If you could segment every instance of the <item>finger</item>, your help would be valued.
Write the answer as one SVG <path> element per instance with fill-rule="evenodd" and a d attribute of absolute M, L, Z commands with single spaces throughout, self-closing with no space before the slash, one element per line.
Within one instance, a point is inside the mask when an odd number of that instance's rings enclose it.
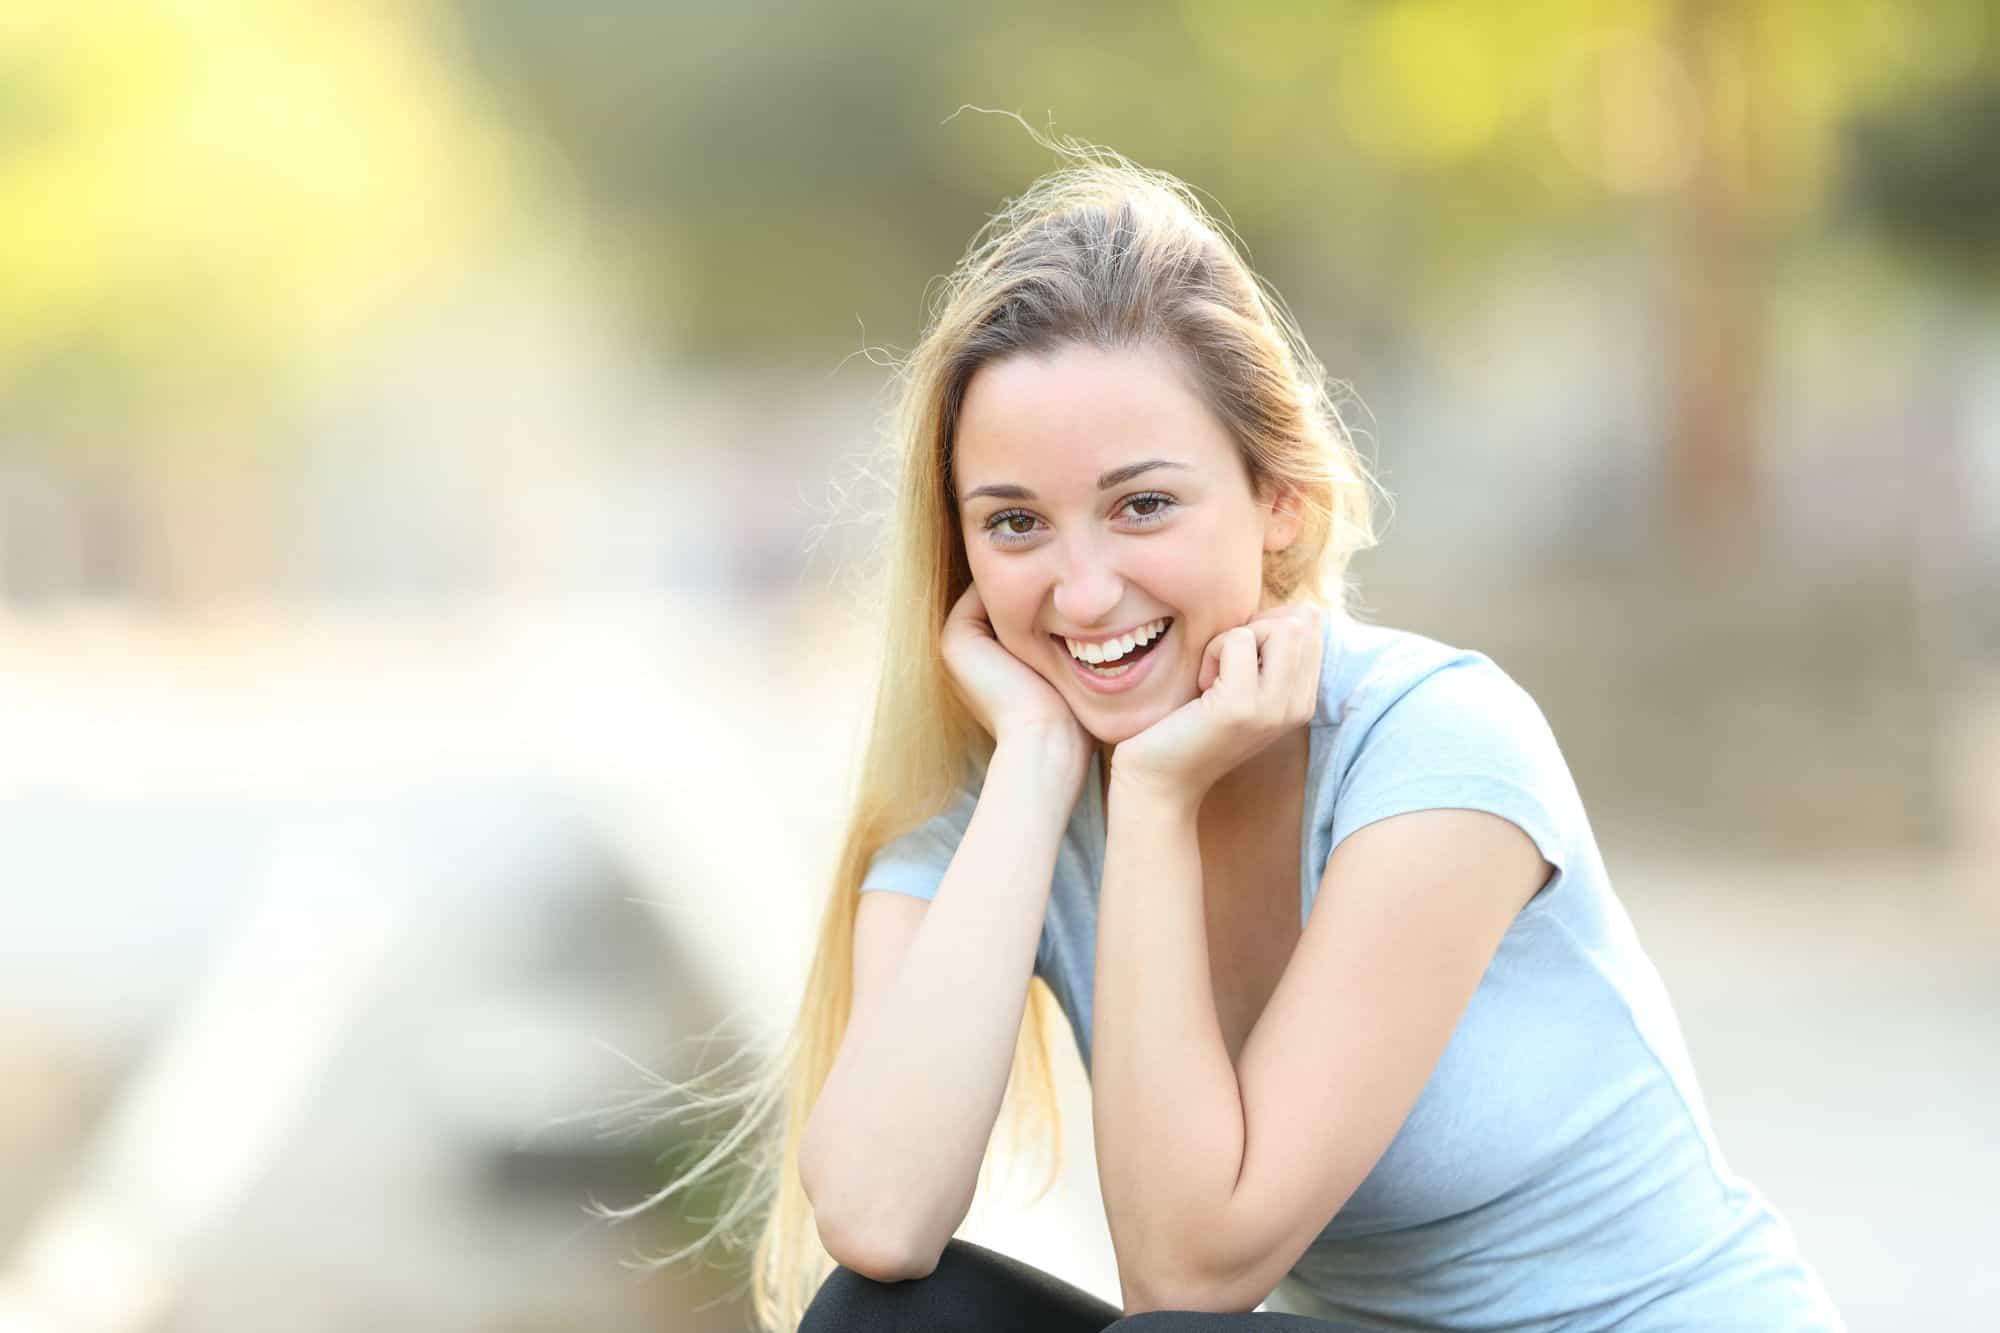
<path fill-rule="evenodd" d="M 956 624 L 958 634 L 970 633 L 985 638 L 997 640 L 997 634 L 992 627 L 990 617 L 975 584 L 970 584 L 955 603 L 947 618 L 941 637 L 952 634 Z"/>
<path fill-rule="evenodd" d="M 1214 636 L 1206 646 L 1198 680 L 1200 689 L 1205 692 L 1212 686 L 1221 669 L 1224 644 L 1230 635 L 1248 632 L 1256 651 L 1253 664 L 1261 662 L 1263 645 L 1276 622 L 1253 617 L 1250 621 Z"/>
<path fill-rule="evenodd" d="M 1259 709 L 1273 716 L 1286 716 L 1297 691 L 1297 682 L 1305 641 L 1303 626 L 1295 619 L 1288 617 L 1273 622 L 1263 647 L 1258 692 Z"/>
<path fill-rule="evenodd" d="M 1296 621 L 1305 623 L 1317 616 L 1318 608 L 1311 603 L 1288 603 L 1262 610 L 1253 615 L 1246 623 L 1253 625 L 1262 622 Z"/>
<path fill-rule="evenodd" d="M 1253 635 L 1256 654 L 1257 684 L 1260 695 L 1271 677 L 1273 645 L 1285 631 L 1288 620 L 1282 616 L 1251 622 L 1244 627 Z"/>
<path fill-rule="evenodd" d="M 1205 647 L 1202 668 L 1198 678 L 1204 692 L 1213 686 L 1223 671 L 1225 648 L 1231 637 L 1248 635 L 1253 647 L 1261 644 L 1263 634 L 1267 631 L 1245 624 L 1224 631 L 1214 636 Z M 1253 655 L 1251 676 L 1254 680 L 1255 659 Z"/>
<path fill-rule="evenodd" d="M 1314 603 L 1298 603 L 1273 607 L 1259 612 L 1246 623 L 1253 625 L 1289 623 L 1298 625 L 1310 632 L 1323 632 L 1325 621 L 1323 609 Z"/>
<path fill-rule="evenodd" d="M 1247 710 L 1255 704 L 1259 676 L 1258 665 L 1259 644 L 1256 631 L 1247 625 L 1232 629 L 1219 636 L 1220 650 L 1217 685 L 1226 699 L 1237 703 Z"/>
<path fill-rule="evenodd" d="M 955 602 L 947 616 L 947 620 L 956 619 L 983 618 L 984 608 L 976 584 L 969 584 Z"/>
<path fill-rule="evenodd" d="M 1320 668 L 1324 653 L 1324 615 L 1321 608 L 1310 602 L 1273 607 L 1261 612 L 1247 624 L 1258 632 L 1262 662 L 1260 706 L 1274 715 L 1303 720 L 1310 717 L 1317 705 Z M 1281 638 L 1287 646 L 1280 650 L 1272 645 Z M 1273 656 L 1282 652 L 1282 662 Z"/>
<path fill-rule="evenodd" d="M 1197 681 L 1199 691 L 1205 694 L 1214 684 L 1220 669 L 1220 657 L 1223 635 L 1218 635 L 1211 638 L 1205 646 L 1202 660 L 1199 667 Z"/>

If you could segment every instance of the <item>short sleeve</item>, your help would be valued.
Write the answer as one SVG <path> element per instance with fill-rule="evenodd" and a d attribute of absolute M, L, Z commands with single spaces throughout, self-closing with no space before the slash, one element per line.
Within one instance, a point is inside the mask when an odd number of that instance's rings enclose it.
<path fill-rule="evenodd" d="M 934 898 L 939 885 L 969 825 L 977 801 L 973 791 L 961 789 L 946 809 L 883 847 L 871 861 L 860 886 L 860 891 L 892 891 L 929 900 Z"/>
<path fill-rule="evenodd" d="M 1472 809 L 1494 814 L 1521 827 L 1557 872 L 1548 883 L 1552 888 L 1568 865 L 1567 814 L 1579 808 L 1574 785 L 1549 726 L 1534 699 L 1486 657 L 1469 653 L 1418 678 L 1378 714 L 1341 778 L 1335 801 L 1328 851 L 1361 827 L 1395 815 L 1428 809 Z"/>

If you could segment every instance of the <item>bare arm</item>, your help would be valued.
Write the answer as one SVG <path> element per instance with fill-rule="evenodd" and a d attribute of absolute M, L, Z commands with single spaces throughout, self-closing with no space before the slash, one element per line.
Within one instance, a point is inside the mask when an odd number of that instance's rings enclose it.
<path fill-rule="evenodd" d="M 1167 1274 L 1184 1255 L 1180 1242 L 1195 1219 L 1214 1218 L 1233 1191 L 1243 1157 L 1244 1119 L 1237 1077 L 1226 1050 L 1213 998 L 1204 917 L 1203 885 L 1193 803 L 1178 805 L 1122 789 L 1114 776 L 1099 924 L 1095 980 L 1093 1102 L 1100 1183 L 1117 1258 L 1127 1313 L 1165 1307 L 1146 1283 L 1152 1275 Z"/>
<path fill-rule="evenodd" d="M 894 976 L 861 994 L 829 1077 L 812 1111 L 800 1148 L 800 1173 L 822 1238 L 835 1260 L 882 1281 L 927 1276 L 970 1207 L 979 1169 L 1004 1095 L 1046 909 L 1057 850 L 1076 790 L 1073 749 L 1030 733 L 997 746 L 968 829 Z"/>
<path fill-rule="evenodd" d="M 1268 1295 L 1378 1162 L 1421 1093 L 1516 914 L 1555 871 L 1522 825 L 1477 809 L 1421 808 L 1372 821 L 1333 848 L 1300 941 L 1232 1069 L 1215 1016 L 1207 957 L 1200 850 L 1192 816 L 1214 773 L 1269 731 L 1305 723 L 1319 656 L 1302 651 L 1297 629 L 1260 620 L 1218 636 L 1221 675 L 1202 697 L 1120 746 L 1114 762 L 1099 921 L 1094 1023 L 1093 1106 L 1100 1174 L 1127 1313 L 1156 1309 L 1244 1311 Z"/>
<path fill-rule="evenodd" d="M 1303 937 L 1232 1070 L 1217 1029 L 1206 971 L 1198 849 L 1150 855 L 1181 823 L 1141 804 L 1126 807 L 1124 853 L 1108 856 L 1100 928 L 1093 1092 L 1101 1178 L 1128 1313 L 1154 1309 L 1244 1311 L 1266 1298 L 1378 1162 L 1415 1104 L 1514 917 L 1553 871 L 1525 831 L 1503 818 L 1470 809 L 1430 809 L 1381 820 L 1351 835 L 1334 850 Z"/>

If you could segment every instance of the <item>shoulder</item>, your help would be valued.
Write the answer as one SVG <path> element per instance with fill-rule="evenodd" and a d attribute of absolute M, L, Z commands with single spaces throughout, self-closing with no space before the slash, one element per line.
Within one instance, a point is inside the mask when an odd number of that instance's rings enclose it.
<path fill-rule="evenodd" d="M 896 832 L 874 852 L 863 875 L 861 891 L 888 890 L 930 899 L 964 837 L 975 811 L 984 773 L 977 769 L 967 782 L 949 794 L 942 807 L 911 826 Z"/>
<path fill-rule="evenodd" d="M 1548 722 L 1533 697 L 1486 655 L 1413 633 L 1339 618 L 1331 626 L 1315 728 L 1322 730 L 1310 797 L 1323 822 L 1333 825 L 1334 840 L 1387 815 L 1425 808 L 1476 809 L 1501 815 L 1522 826 L 1558 866 L 1566 830 L 1581 812 L 1574 785 Z"/>
<path fill-rule="evenodd" d="M 1547 731 L 1547 723 L 1534 699 L 1487 655 L 1409 631 L 1367 624 L 1336 614 L 1329 617 L 1315 728 L 1338 729 L 1347 750 L 1356 750 L 1378 723 L 1392 717 L 1401 729 L 1428 724 L 1458 730 L 1465 726 L 1504 724 L 1529 736 Z"/>

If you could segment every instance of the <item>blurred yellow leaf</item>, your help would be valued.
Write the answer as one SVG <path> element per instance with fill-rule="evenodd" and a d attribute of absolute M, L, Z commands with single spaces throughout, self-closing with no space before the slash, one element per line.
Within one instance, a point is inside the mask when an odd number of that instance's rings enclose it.
<path fill-rule="evenodd" d="M 78 0 L 0 30 L 0 64 L 7 86 L 0 121 L 0 391 L 32 392 L 37 377 L 85 378 L 107 406 L 141 406 L 213 392 L 220 382 L 250 398 L 332 349 L 407 288 L 430 281 L 497 234 L 513 173 L 503 136 L 438 55 L 421 6 L 284 3 L 131 4 Z"/>

